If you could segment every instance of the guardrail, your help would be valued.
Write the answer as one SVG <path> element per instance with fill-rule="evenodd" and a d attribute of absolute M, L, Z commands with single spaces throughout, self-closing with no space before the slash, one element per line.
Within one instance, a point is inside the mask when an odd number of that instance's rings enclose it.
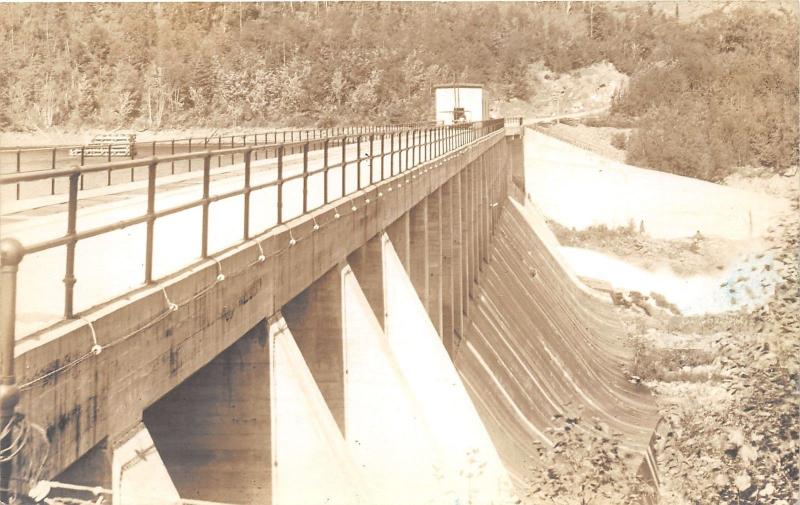
<path fill-rule="evenodd" d="M 191 137 L 143 142 L 106 143 L 95 145 L 86 144 L 78 145 L 8 149 L 0 149 L 0 173 L 22 173 L 45 170 L 55 170 L 77 164 L 81 166 L 112 162 L 112 158 L 123 157 L 133 160 L 157 156 L 169 156 L 207 151 L 212 148 L 217 150 L 282 143 L 292 144 L 306 140 L 315 140 L 333 137 L 397 132 L 417 128 L 433 127 L 434 121 L 387 125 L 341 127 L 317 129 L 272 130 L 252 133 L 199 137 Z M 54 176 L 50 181 L 49 187 L 40 185 L 27 195 L 23 195 L 22 187 L 17 184 L 14 196 L 16 200 L 69 191 L 67 187 L 59 187 Z M 79 185 L 80 190 L 89 189 L 124 182 L 134 182 L 138 174 L 131 170 L 129 181 L 123 180 L 112 181 L 112 173 L 108 170 L 105 180 L 98 178 L 92 181 L 86 181 L 82 178 Z M 192 164 L 192 158 L 170 162 L 170 174 L 189 171 L 200 167 Z M 220 155 L 215 159 L 218 167 L 227 164 L 227 158 Z M 297 154 L 296 147 L 291 147 L 287 154 Z"/>
<path fill-rule="evenodd" d="M 284 184 L 302 178 L 302 215 L 311 210 L 308 197 L 309 177 L 321 173 L 324 186 L 322 201 L 314 209 L 413 168 L 418 165 L 457 149 L 470 142 L 503 128 L 505 123 L 503 119 L 480 122 L 390 132 L 335 136 L 292 142 L 212 150 L 162 157 L 155 157 L 39 172 L 0 175 L 0 186 L 54 178 L 67 178 L 69 187 L 65 235 L 24 246 L 14 238 L 4 238 L 0 241 L 3 299 L 0 316 L 3 339 L 15 338 L 16 270 L 24 255 L 66 246 L 66 258 L 64 284 L 64 319 L 74 319 L 75 251 L 79 241 L 143 223 L 146 227 L 146 243 L 144 249 L 144 285 L 153 283 L 153 254 L 154 226 L 158 219 L 198 207 L 202 207 L 201 261 L 212 257 L 209 253 L 209 215 L 211 203 L 239 196 L 243 196 L 242 243 L 250 239 L 250 221 L 251 193 L 263 189 L 276 187 L 275 204 L 277 208 L 277 226 L 284 222 Z M 81 177 L 98 172 L 130 170 L 143 166 L 147 171 L 147 196 L 146 211 L 138 216 L 80 231 L 76 230 L 80 196 L 79 185 Z M 160 166 L 192 158 L 202 165 L 202 197 L 156 212 L 157 173 Z M 212 158 L 240 154 L 244 164 L 235 171 L 244 177 L 243 187 L 222 193 L 211 194 Z M 275 178 L 258 184 L 250 184 L 254 153 L 274 152 L 277 161 Z M 284 162 L 288 149 L 297 149 L 303 158 L 290 160 L 302 166 L 302 171 L 289 177 L 284 174 Z M 329 171 L 338 167 L 341 173 L 341 193 L 334 199 L 329 198 L 329 184 L 339 182 L 330 180 Z M 321 164 L 311 169 L 308 154 L 314 148 L 322 151 Z M 348 192 L 346 182 L 349 167 L 354 167 L 357 187 Z M 329 164 L 329 153 L 335 148 L 342 153 L 339 163 Z M 348 146 L 355 149 L 355 156 L 348 160 Z M 368 168 L 366 176 L 362 177 L 362 167 Z M 362 145 L 370 149 L 362 153 Z"/>

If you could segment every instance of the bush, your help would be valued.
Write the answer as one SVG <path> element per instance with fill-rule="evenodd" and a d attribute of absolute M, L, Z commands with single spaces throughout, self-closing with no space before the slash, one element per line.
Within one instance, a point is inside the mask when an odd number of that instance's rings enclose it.
<path fill-rule="evenodd" d="M 735 167 L 749 164 L 767 166 L 778 172 L 798 163 L 798 144 L 800 140 L 797 121 L 798 97 L 798 50 L 796 44 L 787 44 L 797 33 L 797 20 L 788 13 L 777 14 L 740 8 L 727 15 L 703 18 L 696 28 L 683 28 L 664 41 L 665 59 L 641 66 L 632 77 L 628 88 L 614 99 L 612 114 L 638 118 L 637 128 L 628 141 L 628 162 L 678 174 L 716 181 L 730 174 Z"/>
<path fill-rule="evenodd" d="M 628 461 L 632 455 L 622 447 L 622 435 L 611 431 L 609 426 L 595 418 L 587 421 L 578 416 L 557 414 L 552 417 L 560 426 L 548 430 L 548 435 L 554 445 L 550 447 L 537 442 L 534 444 L 543 470 L 531 474 L 527 481 L 528 495 L 533 499 L 530 503 L 552 503 L 562 505 L 572 505 L 596 503 L 635 504 L 646 503 L 655 492 L 638 474 L 636 468 L 632 468 Z"/>
<path fill-rule="evenodd" d="M 625 132 L 617 132 L 612 135 L 611 140 L 611 145 L 616 148 L 621 150 L 625 150 L 627 146 L 628 137 Z"/>

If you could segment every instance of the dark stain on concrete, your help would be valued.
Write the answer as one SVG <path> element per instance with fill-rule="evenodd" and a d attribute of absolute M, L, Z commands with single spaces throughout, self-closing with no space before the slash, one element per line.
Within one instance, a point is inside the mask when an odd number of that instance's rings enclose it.
<path fill-rule="evenodd" d="M 180 367 L 179 350 L 175 348 L 175 347 L 171 345 L 169 354 L 170 376 L 172 377 L 176 376 L 178 371 Z"/>
<path fill-rule="evenodd" d="M 221 313 L 221 317 L 225 322 L 229 322 L 233 317 L 234 313 L 234 308 L 225 305 Z"/>

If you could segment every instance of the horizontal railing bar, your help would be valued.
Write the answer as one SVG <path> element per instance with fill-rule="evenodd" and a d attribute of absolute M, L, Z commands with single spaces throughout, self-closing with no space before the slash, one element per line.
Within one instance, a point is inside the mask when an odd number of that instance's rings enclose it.
<path fill-rule="evenodd" d="M 285 148 L 300 147 L 306 144 L 324 144 L 318 139 L 273 144 L 253 145 L 213 150 L 207 150 L 164 156 L 141 158 L 130 160 L 111 162 L 93 165 L 84 165 L 61 169 L 48 169 L 0 175 L 0 186 L 22 182 L 29 182 L 54 178 L 68 177 L 76 173 L 83 174 L 143 167 L 147 166 L 153 163 L 165 163 L 193 159 L 200 159 L 206 156 L 220 156 L 272 149 L 276 149 L 280 146 Z M 326 138 L 330 140 L 343 140 L 354 137 L 351 134 Z M 300 155 L 301 153 L 286 156 Z M 358 142 L 352 142 L 353 146 Z"/>
<path fill-rule="evenodd" d="M 256 185 L 252 185 L 250 188 L 251 193 L 259 190 L 274 186 L 278 186 L 277 185 L 279 181 L 277 179 L 270 181 L 269 182 Z"/>
<path fill-rule="evenodd" d="M 204 137 L 184 137 L 172 139 L 154 140 L 136 140 L 132 142 L 90 142 L 82 144 L 72 144 L 28 147 L 0 148 L 0 153 L 6 153 L 48 151 L 55 149 L 63 150 L 85 148 L 99 148 L 107 150 L 109 146 L 150 146 L 154 143 L 158 145 L 181 144 L 198 141 L 212 143 L 212 139 L 215 143 L 220 139 L 241 139 L 245 137 L 254 137 L 277 134 L 304 132 L 323 132 L 348 129 L 353 127 L 334 127 L 330 128 L 319 128 L 276 130 Z M 374 133 L 388 132 L 414 128 L 433 127 L 435 122 L 429 122 L 412 123 L 393 125 L 381 125 L 373 127 L 377 129 Z M 316 140 L 330 137 L 320 137 L 310 138 L 307 140 Z M 345 135 L 358 135 L 354 133 Z"/>

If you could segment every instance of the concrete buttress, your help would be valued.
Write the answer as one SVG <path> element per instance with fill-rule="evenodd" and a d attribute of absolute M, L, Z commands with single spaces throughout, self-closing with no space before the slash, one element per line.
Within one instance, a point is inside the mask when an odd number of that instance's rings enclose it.
<path fill-rule="evenodd" d="M 342 285 L 340 275 L 341 266 L 335 266 L 283 307 L 283 315 L 311 372 L 343 435 L 346 435 L 345 420 L 345 382 L 346 364 L 344 358 Z"/>

